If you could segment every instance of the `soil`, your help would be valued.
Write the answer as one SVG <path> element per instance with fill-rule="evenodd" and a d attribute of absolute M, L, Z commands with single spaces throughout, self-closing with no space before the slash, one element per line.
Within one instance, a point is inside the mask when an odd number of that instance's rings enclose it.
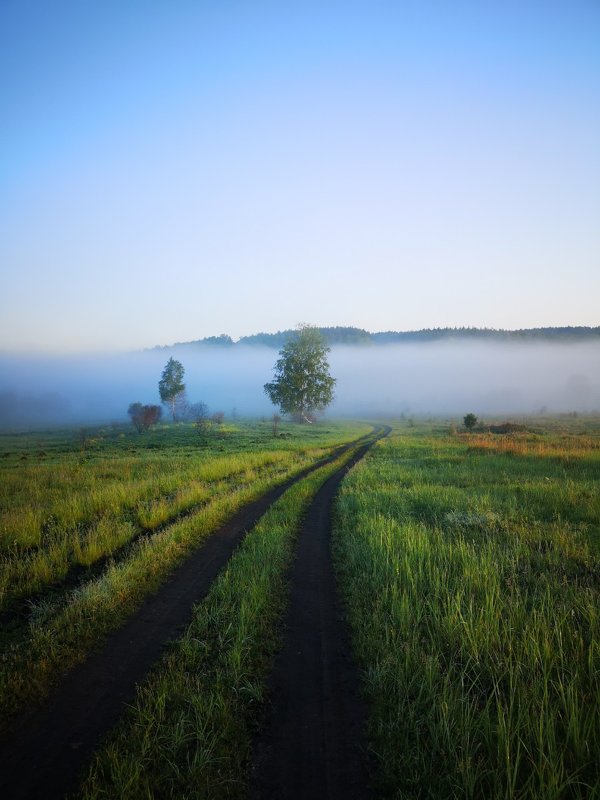
<path fill-rule="evenodd" d="M 341 601 L 337 591 L 331 551 L 331 515 L 336 493 L 345 474 L 365 453 L 370 445 L 365 445 L 346 467 L 334 474 L 318 492 L 306 516 L 298 539 L 296 557 L 290 573 L 290 597 L 284 625 L 284 639 L 270 681 L 270 707 L 255 746 L 250 796 L 254 800 L 357 800 L 369 797 L 367 768 L 364 743 L 364 715 L 358 671 L 355 665 Z M 391 429 L 385 427 L 378 436 L 386 436 Z"/>
<path fill-rule="evenodd" d="M 15 723 L 10 729 L 10 740 L 0 743 L 0 795 L 14 800 L 63 798 L 66 794 L 75 790 L 94 752 L 134 698 L 136 688 L 159 658 L 163 650 L 190 621 L 193 604 L 202 600 L 244 536 L 267 510 L 291 485 L 319 467 L 334 460 L 358 442 L 354 441 L 335 450 L 331 456 L 321 460 L 245 507 L 219 529 L 175 571 L 167 583 L 144 603 L 125 625 L 103 641 L 101 650 L 89 656 L 85 662 L 68 672 L 45 706 Z M 372 433 L 357 441 L 372 441 Z"/>

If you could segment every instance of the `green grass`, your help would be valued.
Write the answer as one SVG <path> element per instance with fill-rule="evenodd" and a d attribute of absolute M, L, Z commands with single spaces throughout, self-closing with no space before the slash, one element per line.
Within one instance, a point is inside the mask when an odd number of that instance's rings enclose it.
<path fill-rule="evenodd" d="M 370 709 L 369 742 L 377 763 L 377 798 L 585 798 L 600 795 L 600 567 L 598 544 L 600 516 L 600 451 L 597 435 L 584 437 L 556 432 L 507 436 L 449 435 L 424 427 L 398 428 L 395 436 L 377 446 L 344 482 L 337 509 L 335 555 Z"/>
<path fill-rule="evenodd" d="M 36 434 L 0 434 L 0 551 L 16 552 L 44 546 L 46 537 L 52 534 L 53 529 L 70 530 L 91 524 L 101 515 L 111 513 L 115 515 L 142 507 L 146 503 L 169 497 L 190 481 L 215 481 L 252 466 L 257 468 L 274 461 L 289 459 L 295 454 L 333 446 L 352 437 L 357 429 L 367 432 L 368 426 L 331 424 L 312 427 L 283 426 L 279 437 L 272 437 L 268 423 L 241 423 L 236 426 L 223 426 L 205 442 L 199 438 L 191 425 L 162 426 L 141 435 L 137 434 L 129 427 L 91 431 L 85 450 L 81 448 L 76 431 L 63 430 Z"/>
<path fill-rule="evenodd" d="M 96 757 L 82 795 L 89 799 L 118 797 L 217 798 L 244 797 L 252 738 L 264 695 L 266 679 L 277 642 L 277 631 L 287 597 L 286 572 L 292 557 L 295 537 L 303 512 L 325 479 L 352 455 L 348 454 L 295 485 L 271 508 L 246 538 L 205 600 L 195 608 L 193 622 L 163 662 L 139 690 L 136 701 L 116 733 Z"/>
<path fill-rule="evenodd" d="M 3 477 L 11 486 L 19 486 L 19 469 L 26 485 L 37 488 L 37 500 L 28 507 L 24 491 L 15 498 L 4 485 L 2 497 L 16 515 L 36 506 L 44 514 L 60 505 L 75 506 L 71 493 L 79 477 L 85 490 L 74 496 L 84 498 L 94 483 L 97 497 L 110 498 L 95 505 L 95 514 L 73 528 L 68 522 L 53 520 L 36 548 L 13 547 L 5 553 L 2 565 L 5 598 L 26 600 L 27 614 L 10 620 L 3 627 L 0 667 L 0 711 L 6 728 L 12 715 L 41 701 L 64 670 L 84 659 L 109 631 L 119 626 L 210 533 L 244 505 L 330 452 L 333 446 L 366 433 L 370 426 L 359 424 L 333 424 L 309 430 L 295 427 L 277 440 L 256 426 L 240 425 L 238 431 L 211 439 L 209 447 L 199 447 L 192 427 L 174 426 L 171 441 L 163 430 L 157 432 L 163 453 L 142 447 L 154 443 L 152 437 L 136 436 L 132 439 L 142 451 L 135 457 L 117 441 L 112 450 L 107 444 L 82 464 L 73 444 L 63 434 L 66 450 L 54 452 L 52 465 L 33 468 L 16 463 L 3 466 Z M 73 565 L 93 565 L 101 559 L 100 569 L 83 572 L 75 585 L 59 583 Z M 126 486 L 121 505 L 110 502 L 113 485 Z M 139 488 L 135 506 L 131 504 L 129 490 L 134 493 Z M 119 558 L 105 559 L 119 547 Z M 143 529 L 149 534 L 133 538 Z M 61 494 L 61 475 L 65 480 Z M 55 443 L 58 434 L 49 437 Z"/>
<path fill-rule="evenodd" d="M 220 457 L 207 465 L 185 465 L 184 470 L 173 463 L 162 464 L 162 468 L 169 471 L 164 478 L 158 474 L 155 480 L 147 479 L 131 486 L 119 484 L 119 501 L 115 502 L 114 492 L 106 502 L 106 492 L 97 492 L 105 502 L 96 502 L 97 497 L 87 495 L 80 505 L 94 505 L 86 523 L 71 524 L 51 515 L 39 547 L 23 550 L 16 547 L 5 552 L 0 560 L 0 610 L 15 599 L 28 596 L 61 581 L 73 567 L 87 567 L 112 554 L 136 536 L 154 531 L 201 507 L 216 498 L 257 482 L 264 476 L 284 476 L 297 465 L 310 463 L 313 455 L 289 451 L 242 454 L 227 458 Z M 76 504 L 71 500 L 68 504 L 71 508 Z"/>

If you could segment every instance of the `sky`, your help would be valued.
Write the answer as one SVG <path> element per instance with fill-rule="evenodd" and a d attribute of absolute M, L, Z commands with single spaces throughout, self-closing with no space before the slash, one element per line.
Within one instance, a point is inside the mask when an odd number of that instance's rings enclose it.
<path fill-rule="evenodd" d="M 446 326 L 513 328 L 600 324 L 600 3 L 595 0 L 474 2 L 246 2 L 3 0 L 0 4 L 0 351 L 51 354 L 135 349 L 225 333 L 238 336 L 293 327 L 297 324 L 353 325 L 374 331 Z"/>

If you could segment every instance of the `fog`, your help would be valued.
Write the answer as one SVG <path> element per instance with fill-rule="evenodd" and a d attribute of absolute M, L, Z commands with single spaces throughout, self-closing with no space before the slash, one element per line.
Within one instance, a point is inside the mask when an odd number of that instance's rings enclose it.
<path fill-rule="evenodd" d="M 330 354 L 331 373 L 337 380 L 335 401 L 328 410 L 328 415 L 374 416 L 408 414 L 462 415 L 470 411 L 480 415 L 509 415 L 538 413 L 542 408 L 548 413 L 600 411 L 600 343 L 552 345 L 546 343 L 522 344 L 447 342 L 333 348 Z M 183 362 L 189 402 L 204 401 L 212 411 L 223 411 L 225 415 L 256 416 L 271 414 L 273 409 L 263 392 L 263 384 L 271 379 L 277 352 L 269 347 L 235 346 L 231 347 L 189 346 L 169 350 L 70 357 L 0 356 L 0 428 L 23 429 L 67 423 L 79 424 L 125 420 L 130 402 L 159 403 L 158 382 L 167 359 L 172 356 Z"/>

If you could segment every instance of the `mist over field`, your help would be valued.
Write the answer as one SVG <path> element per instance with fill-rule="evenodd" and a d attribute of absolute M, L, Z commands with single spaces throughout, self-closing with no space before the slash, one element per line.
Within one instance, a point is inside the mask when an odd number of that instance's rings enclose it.
<path fill-rule="evenodd" d="M 440 414 L 461 415 L 469 411 L 492 415 L 546 412 L 600 411 L 600 343 L 552 345 L 546 343 L 518 344 L 440 342 L 436 343 L 352 347 L 335 346 L 330 353 L 331 374 L 337 378 L 336 397 L 327 414 L 357 416 L 411 414 Z M 263 384 L 271 379 L 277 351 L 268 347 L 241 346 L 226 348 L 203 346 L 167 350 L 70 357 L 0 356 L 0 427 L 17 429 L 51 424 L 86 423 L 126 420 L 129 402 L 159 403 L 158 383 L 163 367 L 171 355 L 183 362 L 189 402 L 204 401 L 212 411 L 251 416 L 270 414 L 273 409 L 263 392 Z"/>

